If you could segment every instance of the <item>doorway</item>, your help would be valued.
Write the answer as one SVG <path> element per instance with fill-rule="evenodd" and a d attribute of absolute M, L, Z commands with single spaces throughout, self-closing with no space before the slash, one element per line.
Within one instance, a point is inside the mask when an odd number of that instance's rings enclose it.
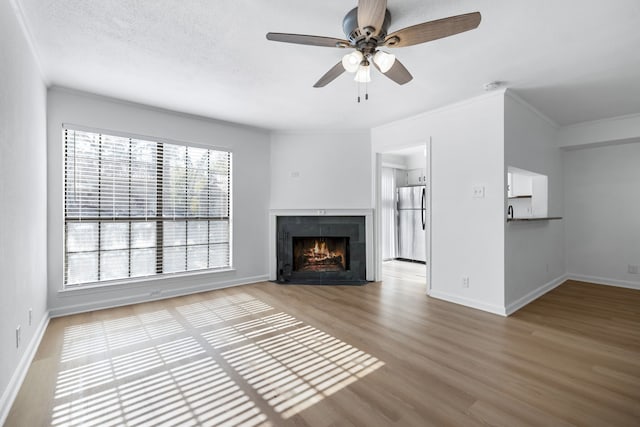
<path fill-rule="evenodd" d="M 377 280 L 390 281 L 409 281 L 420 283 L 427 294 L 430 287 L 428 278 L 430 274 L 430 236 L 431 222 L 430 207 L 431 201 L 430 192 L 431 186 L 430 143 L 422 142 L 400 148 L 396 148 L 376 154 L 377 196 L 377 226 L 378 231 L 376 264 Z"/>

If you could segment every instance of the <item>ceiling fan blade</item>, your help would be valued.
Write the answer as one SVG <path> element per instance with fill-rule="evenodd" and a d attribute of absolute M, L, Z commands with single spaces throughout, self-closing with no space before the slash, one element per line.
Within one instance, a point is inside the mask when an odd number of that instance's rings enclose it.
<path fill-rule="evenodd" d="M 382 72 L 377 64 L 373 62 L 374 66 L 383 74 L 392 80 L 400 85 L 404 85 L 413 79 L 412 75 L 400 61 L 396 59 L 392 67 L 385 73 Z"/>
<path fill-rule="evenodd" d="M 343 73 L 345 70 L 341 61 L 333 67 L 317 81 L 314 85 L 315 88 L 325 87 L 327 84 L 331 82 Z"/>
<path fill-rule="evenodd" d="M 418 44 L 446 37 L 477 28 L 481 20 L 481 14 L 477 12 L 459 15 L 419 24 L 396 31 L 388 36 L 384 43 L 389 47 L 404 47 Z"/>
<path fill-rule="evenodd" d="M 347 47 L 351 45 L 347 40 L 334 38 L 309 35 L 292 34 L 284 33 L 275 33 L 269 32 L 266 36 L 267 40 L 282 42 L 306 45 L 320 46 L 323 47 Z"/>
<path fill-rule="evenodd" d="M 362 34 L 368 34 L 364 29 L 369 27 L 373 28 L 372 36 L 378 35 L 384 23 L 387 6 L 387 0 L 359 0 L 358 5 L 357 14 L 358 26 Z"/>

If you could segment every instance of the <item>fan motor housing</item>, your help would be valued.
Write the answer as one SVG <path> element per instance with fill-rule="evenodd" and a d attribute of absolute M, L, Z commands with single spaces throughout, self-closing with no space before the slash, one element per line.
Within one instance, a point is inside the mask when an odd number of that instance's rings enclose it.
<path fill-rule="evenodd" d="M 357 17 L 358 13 L 357 12 L 358 8 L 356 7 L 346 14 L 343 20 L 343 30 L 345 35 L 352 45 L 356 46 L 361 42 L 368 39 L 367 34 L 363 34 L 360 30 Z M 382 43 L 386 37 L 391 20 L 391 15 L 388 8 L 385 13 L 385 18 L 381 29 L 380 30 L 378 35 L 369 39 L 375 39 L 377 43 Z"/>

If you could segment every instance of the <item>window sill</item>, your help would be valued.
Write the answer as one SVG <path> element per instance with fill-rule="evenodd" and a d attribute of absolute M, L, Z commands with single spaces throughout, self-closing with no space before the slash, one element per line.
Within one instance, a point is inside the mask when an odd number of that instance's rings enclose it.
<path fill-rule="evenodd" d="M 88 284 L 75 286 L 58 290 L 58 295 L 73 294 L 81 291 L 94 290 L 105 290 L 109 288 L 131 287 L 136 288 L 141 286 L 149 282 L 161 282 L 173 279 L 189 278 L 194 277 L 198 277 L 210 275 L 217 275 L 227 273 L 232 273 L 237 270 L 232 267 L 212 270 L 201 270 L 190 272 L 169 273 L 160 275 L 147 276 L 109 281 L 99 282 L 93 282 Z"/>

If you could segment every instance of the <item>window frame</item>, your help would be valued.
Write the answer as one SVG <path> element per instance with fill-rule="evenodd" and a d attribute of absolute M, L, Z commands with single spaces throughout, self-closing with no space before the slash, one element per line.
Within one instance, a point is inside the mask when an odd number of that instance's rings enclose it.
<path fill-rule="evenodd" d="M 62 292 L 66 292 L 120 285 L 125 285 L 176 278 L 216 274 L 235 271 L 233 252 L 233 219 L 234 153 L 231 147 L 179 140 L 105 129 L 69 123 L 64 122 L 61 126 L 62 167 L 61 171 L 62 185 L 62 225 Z M 95 280 L 86 282 L 66 284 L 67 250 L 67 224 L 80 221 L 73 220 L 69 223 L 67 218 L 66 187 L 67 183 L 66 166 L 67 161 L 65 131 L 75 131 L 99 134 L 132 140 L 139 140 L 161 144 L 167 144 L 209 150 L 227 152 L 230 156 L 229 164 L 228 217 L 228 266 L 160 273 L 146 275 L 103 280 Z M 183 217 L 163 216 L 162 210 L 156 212 L 156 217 L 149 217 L 149 223 L 158 223 L 177 220 L 194 221 L 203 220 L 202 217 Z M 103 219 L 99 218 L 87 219 L 87 222 L 111 222 L 111 218 L 107 217 Z M 130 223 L 133 217 L 121 217 L 115 222 Z M 156 248 L 161 245 L 162 234 L 156 234 Z M 162 187 L 156 189 L 156 194 L 162 194 Z M 160 166 L 159 161 L 156 157 L 156 167 Z M 185 250 L 190 246 L 185 242 Z M 156 263 L 158 257 L 156 252 Z M 204 217 L 209 221 L 209 217 Z"/>

